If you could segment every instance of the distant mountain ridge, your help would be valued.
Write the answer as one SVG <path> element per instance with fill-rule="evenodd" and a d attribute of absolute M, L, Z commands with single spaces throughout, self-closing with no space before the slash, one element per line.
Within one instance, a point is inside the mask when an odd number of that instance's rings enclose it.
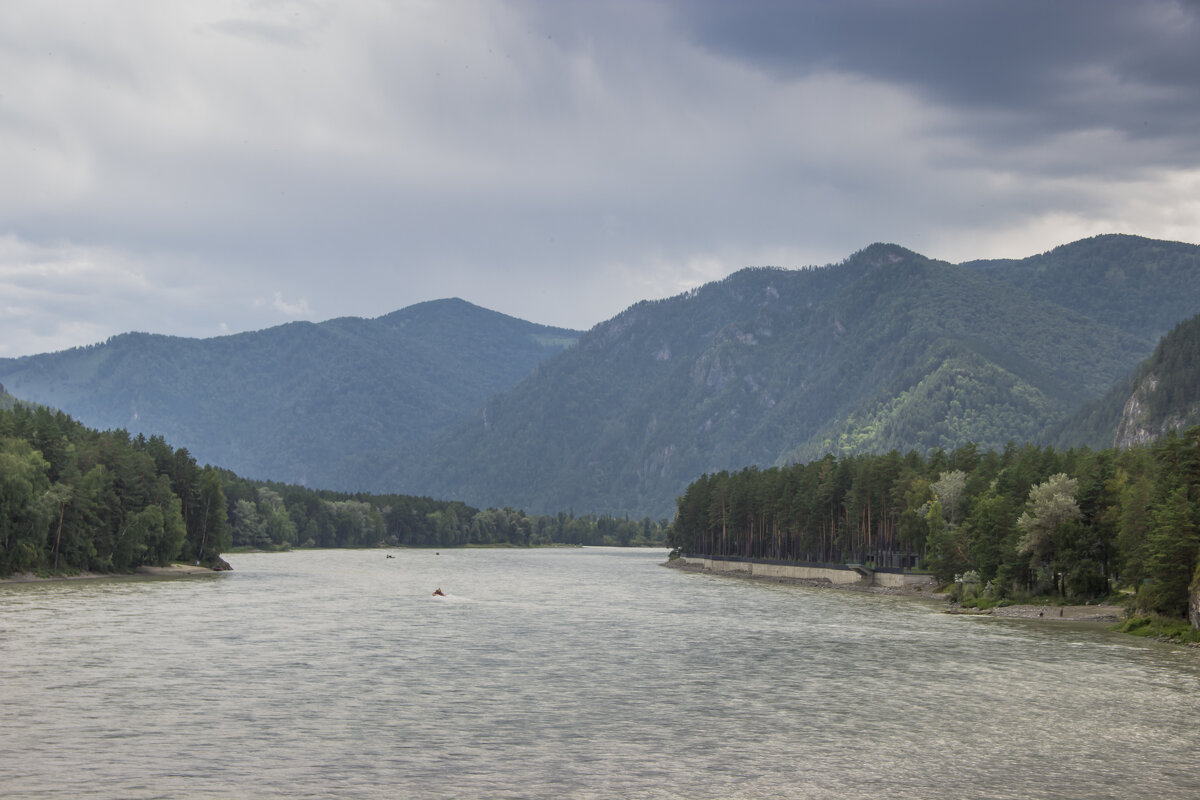
<path fill-rule="evenodd" d="M 18 397 L 62 408 L 89 425 L 159 433 L 199 457 L 246 475 L 341 490 L 431 495 L 486 507 L 512 506 L 536 513 L 567 512 L 670 516 L 675 497 L 702 473 L 857 453 L 955 448 L 970 441 L 986 449 L 1027 441 L 1067 446 L 1093 442 L 1096 430 L 1117 423 L 1100 402 L 1150 355 L 1163 332 L 1200 312 L 1200 246 L 1125 236 L 1099 236 L 1021 260 L 948 264 L 891 244 L 874 244 L 836 264 L 808 269 L 749 268 L 671 299 L 641 302 L 585 333 L 534 325 L 454 300 L 421 304 L 375 320 L 347 318 L 201 341 L 129 333 L 93 347 L 0 362 L 0 380 Z M 1119 408 L 1132 396 L 1132 384 L 1109 406 Z"/>
<path fill-rule="evenodd" d="M 584 335 L 574 348 L 549 361 L 512 391 L 492 399 L 480 414 L 437 438 L 416 469 L 399 468 L 396 481 L 414 491 L 439 495 L 452 492 L 477 505 L 503 501 L 534 510 L 603 508 L 616 513 L 669 515 L 676 494 L 700 473 L 818 458 L 823 454 L 954 447 L 971 440 L 985 448 L 1034 439 L 1045 426 L 1106 390 L 1151 350 L 1152 338 L 1119 329 L 1042 298 L 980 270 L 934 261 L 895 245 L 872 245 L 838 265 L 806 270 L 749 269 L 670 300 L 640 303 Z"/>
<path fill-rule="evenodd" d="M 340 318 L 321 323 L 297 322 L 259 331 L 207 339 L 191 339 L 139 333 L 121 334 L 101 344 L 49 354 L 0 360 L 0 378 L 15 396 L 61 409 L 90 426 L 159 434 L 199 458 L 245 475 L 345 491 L 387 490 L 377 479 L 379 468 L 474 410 L 490 395 L 509 389 L 541 362 L 574 342 L 579 332 L 526 322 L 455 299 L 418 304 L 375 319 Z"/>
<path fill-rule="evenodd" d="M 1188 243 L 1156 240 L 1121 234 L 1106 234 L 1059 246 L 1045 253 L 1020 260 L 988 260 L 965 262 L 963 266 L 1021 287 L 1040 297 L 1133 334 L 1158 340 L 1176 324 L 1196 313 L 1196 301 L 1200 296 L 1200 269 L 1197 264 L 1197 246 Z"/>

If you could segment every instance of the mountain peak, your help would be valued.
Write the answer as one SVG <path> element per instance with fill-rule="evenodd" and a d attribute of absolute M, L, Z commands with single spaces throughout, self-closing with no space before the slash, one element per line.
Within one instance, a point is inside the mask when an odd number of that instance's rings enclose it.
<path fill-rule="evenodd" d="M 927 260 L 923 255 L 893 243 L 882 243 L 876 242 L 848 257 L 845 262 L 865 262 L 873 266 L 883 266 L 900 263 L 912 259 L 918 259 Z"/>
<path fill-rule="evenodd" d="M 379 317 L 374 320 L 393 327 L 405 327 L 415 325 L 451 326 L 456 325 L 498 325 L 510 328 L 529 326 L 543 334 L 549 333 L 562 336 L 578 337 L 578 331 L 535 323 L 482 307 L 458 297 L 453 297 L 420 302 Z"/>
<path fill-rule="evenodd" d="M 585 334 L 528 323 L 455 297 L 420 303 L 373 320 L 349 317 L 209 340 L 129 336 L 67 354 L 0 361 L 0 380 L 19 397 L 61 408 L 95 427 L 123 427 L 162 435 L 209 461 L 248 475 L 356 491 L 398 491 L 547 513 L 570 507 L 580 511 L 666 515 L 680 490 L 703 473 L 841 453 L 957 447 L 970 440 L 984 449 L 1030 440 L 1126 375 L 1152 351 L 1155 331 L 1200 313 L 1200 247 L 1109 235 L 1075 243 L 1026 260 L 950 265 L 892 243 L 875 242 L 839 263 L 808 269 L 748 268 L 670 299 L 640 302 Z M 1143 393 L 1145 409 L 1164 403 L 1178 417 L 1169 369 L 1156 367 L 1157 389 Z"/>
<path fill-rule="evenodd" d="M 349 491 L 394 489 L 381 483 L 379 462 L 413 450 L 417 443 L 476 411 L 489 396 L 508 390 L 543 362 L 576 341 L 577 333 L 528 323 L 454 298 L 419 304 L 376 319 L 344 317 L 318 323 L 293 322 L 258 331 L 204 339 L 185 339 L 138 333 L 118 335 L 97 346 L 0 362 L 0 378 L 23 399 L 60 408 L 90 426 L 162 435 L 205 460 L 248 476 Z"/>

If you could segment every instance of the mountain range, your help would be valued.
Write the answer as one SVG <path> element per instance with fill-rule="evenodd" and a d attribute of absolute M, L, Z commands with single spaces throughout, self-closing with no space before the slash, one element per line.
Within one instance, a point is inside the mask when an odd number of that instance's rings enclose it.
<path fill-rule="evenodd" d="M 1080 290 L 1090 307 L 1064 291 L 1055 303 L 1035 281 L 993 262 L 957 266 L 929 259 L 895 245 L 873 245 L 834 266 L 806 270 L 749 269 L 671 300 L 639 304 L 585 334 L 576 346 L 549 362 L 511 391 L 492 399 L 475 418 L 444 433 L 416 471 L 397 471 L 397 481 L 434 496 L 454 490 L 471 503 L 501 497 L 527 508 L 600 507 L 619 513 L 669 514 L 678 490 L 701 473 L 816 459 L 824 454 L 955 447 L 971 440 L 985 449 L 1039 439 L 1045 428 L 1067 418 L 1085 402 L 1102 395 L 1150 353 L 1163 323 L 1153 314 L 1130 315 L 1120 327 L 1109 323 L 1108 307 L 1122 303 L 1122 292 L 1102 285 Z M 1190 247 L 1190 258 L 1156 273 L 1157 291 L 1145 291 L 1147 305 L 1174 303 L 1200 311 L 1200 248 Z M 1157 258 L 1163 243 L 1118 237 L 1081 243 L 1092 269 L 1142 271 L 1138 258 Z M 1071 247 L 1059 249 L 1036 276 L 1068 268 Z M 1101 261 L 1108 243 L 1115 253 L 1111 262 Z"/>
<path fill-rule="evenodd" d="M 377 479 L 379 468 L 415 451 L 423 442 L 478 409 L 487 397 L 513 387 L 541 361 L 574 344 L 579 332 L 529 323 L 455 299 L 417 304 L 376 319 L 340 318 L 320 323 L 296 322 L 260 331 L 206 339 L 193 339 L 138 333 L 123 334 L 96 345 L 49 354 L 0 360 L 0 380 L 14 396 L 62 409 L 90 427 L 161 435 L 176 447 L 186 447 L 196 459 L 232 470 L 240 475 L 343 491 L 387 490 Z"/>
<path fill-rule="evenodd" d="M 677 495 L 701 473 L 816 459 L 825 454 L 950 449 L 971 441 L 986 449 L 1023 441 L 1102 445 L 1116 400 L 1099 410 L 1108 392 L 1132 392 L 1129 381 L 1163 335 L 1200 311 L 1200 247 L 1128 236 L 1100 236 L 1026 259 L 949 264 L 891 244 L 872 245 L 837 264 L 798 270 L 753 267 L 671 299 L 641 302 L 585 333 L 537 326 L 455 300 L 421 304 L 375 320 L 343 319 L 200 341 L 130 333 L 89 348 L 0 361 L 0 379 L 16 396 L 62 408 L 90 425 L 162 433 L 171 443 L 243 474 L 336 489 L 421 494 L 549 514 L 560 510 L 669 517 Z"/>

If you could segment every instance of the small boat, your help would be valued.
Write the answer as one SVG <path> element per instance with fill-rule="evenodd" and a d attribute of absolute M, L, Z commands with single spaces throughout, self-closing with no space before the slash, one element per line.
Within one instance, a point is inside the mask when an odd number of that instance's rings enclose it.
<path fill-rule="evenodd" d="M 439 596 L 444 597 L 445 593 L 439 588 L 438 588 L 433 592 L 433 596 Z"/>

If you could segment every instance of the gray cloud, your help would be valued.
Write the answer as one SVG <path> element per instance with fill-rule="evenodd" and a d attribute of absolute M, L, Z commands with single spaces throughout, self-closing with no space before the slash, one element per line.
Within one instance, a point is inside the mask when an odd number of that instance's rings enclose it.
<path fill-rule="evenodd" d="M 1200 31 L 1200 5 L 1179 0 L 1130 3 L 1123 0 L 1079 0 L 964 3 L 953 0 L 921 0 L 899 4 L 888 0 L 853 0 L 837 3 L 764 2 L 745 5 L 702 0 L 681 7 L 681 22 L 701 44 L 738 61 L 756 64 L 786 78 L 834 70 L 907 86 L 935 104 L 983 113 L 990 125 L 998 116 L 1010 118 L 1012 127 L 1000 129 L 1001 136 L 1104 127 L 1133 136 L 1179 135 L 1181 126 L 1195 132 L 1200 114 L 1200 49 L 1193 46 Z"/>
<path fill-rule="evenodd" d="M 206 336 L 303 318 L 382 314 L 417 301 L 452 295 L 534 321 L 586 328 L 642 298 L 672 294 L 754 263 L 801 267 L 836 260 L 876 240 L 894 241 L 943 259 L 1027 255 L 1082 236 L 1113 231 L 1193 241 L 1200 221 L 1197 116 L 1196 5 L 1175 3 L 982 3 L 468 2 L 428 5 L 302 2 L 128 3 L 119 16 L 99 3 L 21 0 L 0 6 L 0 74 L 14 76 L 0 91 L 0 357 L 82 344 L 128 329 Z"/>

